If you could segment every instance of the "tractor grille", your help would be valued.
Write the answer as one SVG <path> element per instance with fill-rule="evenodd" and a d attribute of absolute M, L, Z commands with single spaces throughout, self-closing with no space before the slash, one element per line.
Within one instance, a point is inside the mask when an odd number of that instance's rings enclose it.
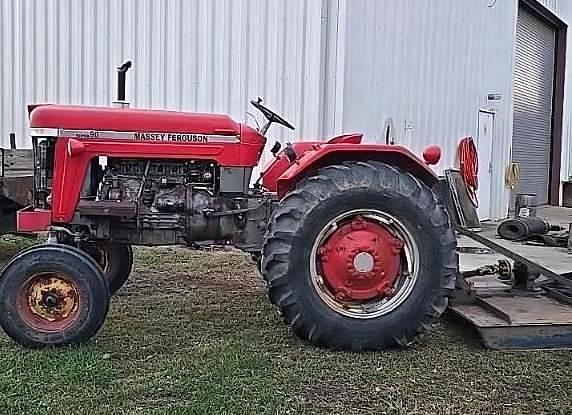
<path fill-rule="evenodd" d="M 34 155 L 34 198 L 36 207 L 46 208 L 48 205 L 47 198 L 51 192 L 54 166 L 55 138 L 34 137 L 33 141 Z"/>

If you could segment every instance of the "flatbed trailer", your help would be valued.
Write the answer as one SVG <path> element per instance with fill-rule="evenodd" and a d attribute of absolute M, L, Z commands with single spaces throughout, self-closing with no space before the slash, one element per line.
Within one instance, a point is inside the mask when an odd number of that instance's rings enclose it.
<path fill-rule="evenodd" d="M 484 224 L 482 231 L 477 233 L 462 227 L 457 227 L 460 250 L 460 267 L 455 294 L 449 308 L 475 327 L 486 347 L 501 350 L 562 349 L 572 349 L 572 257 L 566 248 L 560 248 L 517 243 L 504 240 L 496 235 L 496 224 Z M 551 223 L 565 225 L 572 221 L 572 210 L 561 208 L 540 209 L 540 217 L 552 213 Z M 505 266 L 504 276 L 498 275 L 499 267 L 487 265 L 500 260 L 500 265 L 509 264 L 509 271 Z M 485 275 L 475 275 L 474 269 L 481 269 Z M 474 253 L 465 253 L 472 247 Z M 487 266 L 491 272 L 487 274 Z"/>
<path fill-rule="evenodd" d="M 33 186 L 33 154 L 31 149 L 6 149 L 0 148 L 0 234 L 12 233 L 16 231 L 16 212 L 20 209 L 31 203 L 32 197 L 31 193 Z"/>

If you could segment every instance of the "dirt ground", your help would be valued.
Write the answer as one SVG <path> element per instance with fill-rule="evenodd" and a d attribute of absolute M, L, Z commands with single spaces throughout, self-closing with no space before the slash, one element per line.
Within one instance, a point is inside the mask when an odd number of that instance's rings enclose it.
<path fill-rule="evenodd" d="M 136 250 L 135 270 L 129 282 L 113 299 L 107 321 L 101 333 L 86 346 L 39 351 L 23 350 L 0 333 L 0 414 L 368 414 L 572 414 L 572 352 L 535 352 L 517 353 L 495 352 L 483 349 L 474 333 L 461 322 L 447 315 L 432 332 L 408 350 L 358 354 L 333 352 L 313 347 L 293 337 L 266 300 L 264 288 L 250 259 L 240 252 L 194 251 L 179 248 L 144 248 Z M 0 241 L 0 262 L 7 260 L 17 249 L 34 242 L 7 237 Z"/>

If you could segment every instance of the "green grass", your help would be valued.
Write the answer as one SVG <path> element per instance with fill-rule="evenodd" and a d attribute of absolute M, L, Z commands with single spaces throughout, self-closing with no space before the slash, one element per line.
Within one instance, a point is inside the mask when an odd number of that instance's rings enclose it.
<path fill-rule="evenodd" d="M 360 414 L 509 414 L 572 413 L 572 354 L 568 352 L 540 352 L 512 353 L 488 351 L 482 348 L 473 332 L 460 322 L 447 317 L 415 346 L 407 350 L 365 354 L 337 353 L 315 348 L 296 339 L 282 323 L 268 302 L 254 267 L 247 256 L 236 252 L 207 252 L 168 248 L 166 249 L 137 249 L 135 271 L 131 279 L 113 300 L 108 319 L 101 333 L 86 346 L 39 351 L 23 350 L 0 333 L 0 414 Z M 5 260 L 18 249 L 22 242 L 14 238 L 0 242 L 1 258 Z"/>

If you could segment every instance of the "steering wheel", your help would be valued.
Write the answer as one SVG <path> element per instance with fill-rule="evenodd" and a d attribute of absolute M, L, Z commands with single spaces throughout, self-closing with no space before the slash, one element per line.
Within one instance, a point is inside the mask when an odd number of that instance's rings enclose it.
<path fill-rule="evenodd" d="M 262 104 L 262 98 L 258 98 L 257 100 L 250 100 L 251 104 L 263 114 L 267 119 L 269 123 L 275 122 L 284 126 L 292 130 L 295 130 L 295 127 L 279 115 Z"/>

